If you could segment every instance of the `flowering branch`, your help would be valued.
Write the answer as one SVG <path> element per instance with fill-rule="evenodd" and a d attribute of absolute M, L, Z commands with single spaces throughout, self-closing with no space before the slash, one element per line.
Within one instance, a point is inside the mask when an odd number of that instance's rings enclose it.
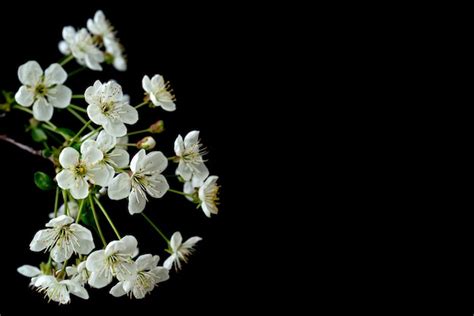
<path fill-rule="evenodd" d="M 31 147 L 24 144 L 18 142 L 4 134 L 0 134 L 0 140 L 2 140 L 9 143 L 14 145 L 19 148 L 33 155 L 39 156 L 43 158 L 47 158 L 45 157 L 44 157 L 41 150 L 36 150 Z"/>

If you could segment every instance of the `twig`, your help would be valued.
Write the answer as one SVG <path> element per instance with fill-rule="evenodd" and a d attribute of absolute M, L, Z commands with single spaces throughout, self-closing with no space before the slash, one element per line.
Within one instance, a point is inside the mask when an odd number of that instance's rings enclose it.
<path fill-rule="evenodd" d="M 43 155 L 41 150 L 36 150 L 24 144 L 18 142 L 4 134 L 0 134 L 0 140 L 2 140 L 9 143 L 14 145 L 19 148 L 31 154 L 45 158 L 53 162 L 52 160 L 47 158 L 44 156 Z"/>

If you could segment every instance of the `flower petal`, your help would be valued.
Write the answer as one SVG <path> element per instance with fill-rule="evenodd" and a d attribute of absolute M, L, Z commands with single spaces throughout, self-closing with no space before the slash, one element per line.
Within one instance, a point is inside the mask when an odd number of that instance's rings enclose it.
<path fill-rule="evenodd" d="M 52 118 L 53 114 L 53 106 L 47 102 L 45 98 L 41 97 L 36 100 L 36 101 L 33 105 L 33 117 L 39 121 L 48 121 Z"/>
<path fill-rule="evenodd" d="M 75 199 L 83 199 L 87 197 L 89 193 L 89 186 L 87 182 L 84 178 L 76 178 L 74 184 L 70 189 L 70 191 L 72 195 Z"/>
<path fill-rule="evenodd" d="M 170 245 L 173 251 L 173 252 L 177 252 L 179 249 L 182 243 L 182 236 L 180 232 L 175 232 L 172 236 L 170 240 Z"/>
<path fill-rule="evenodd" d="M 75 178 L 74 174 L 70 170 L 64 169 L 56 176 L 56 178 L 58 185 L 61 189 L 69 189 L 75 185 Z"/>
<path fill-rule="evenodd" d="M 176 174 L 181 176 L 185 181 L 190 181 L 193 173 L 192 172 L 192 171 L 187 165 L 184 161 L 180 160 L 178 166 L 176 170 Z"/>
<path fill-rule="evenodd" d="M 87 148 L 86 148 L 84 152 L 81 152 L 83 161 L 88 165 L 86 166 L 92 166 L 96 164 L 103 159 L 103 153 L 97 148 L 92 146 Z"/>
<path fill-rule="evenodd" d="M 129 105 L 124 105 L 121 110 L 120 113 L 120 117 L 123 122 L 130 125 L 135 124 L 138 120 L 138 111 L 133 107 Z"/>
<path fill-rule="evenodd" d="M 104 287 L 111 283 L 113 278 L 111 273 L 105 273 L 95 272 L 96 271 L 92 272 L 88 281 L 89 285 L 92 287 L 97 288 L 99 289 Z"/>
<path fill-rule="evenodd" d="M 69 105 L 71 101 L 72 91 L 68 87 L 61 85 L 59 85 L 55 87 L 48 90 L 48 94 L 47 95 L 49 103 L 53 106 L 57 108 L 65 108 Z"/>
<path fill-rule="evenodd" d="M 172 101 L 167 101 L 161 100 L 160 103 L 162 108 L 166 111 L 171 112 L 176 110 L 176 104 Z"/>
<path fill-rule="evenodd" d="M 34 100 L 34 93 L 32 89 L 30 89 L 23 85 L 19 89 L 15 95 L 15 99 L 17 103 L 23 106 L 28 107 L 32 105 Z"/>
<path fill-rule="evenodd" d="M 67 73 L 60 64 L 54 63 L 49 66 L 45 71 L 44 80 L 44 84 L 48 87 L 52 86 L 53 85 L 61 85 L 66 81 L 67 77 Z"/>
<path fill-rule="evenodd" d="M 145 193 L 136 189 L 132 189 L 132 190 L 129 196 L 129 206 L 128 204 L 129 213 L 133 215 L 133 214 L 140 213 L 145 209 L 146 203 Z"/>
<path fill-rule="evenodd" d="M 50 237 L 55 233 L 50 229 L 45 229 L 37 232 L 29 246 L 31 251 L 37 252 L 41 251 L 49 246 L 51 241 L 49 238 Z"/>
<path fill-rule="evenodd" d="M 56 244 L 52 249 L 50 253 L 52 259 L 56 262 L 63 262 L 71 257 L 73 253 L 73 248 L 69 246 L 65 246 L 64 244 Z"/>
<path fill-rule="evenodd" d="M 114 137 L 110 135 L 104 131 L 101 131 L 98 136 L 96 141 L 99 148 L 101 150 L 105 153 L 109 152 L 111 149 L 115 147 L 116 143 L 116 137 Z"/>
<path fill-rule="evenodd" d="M 148 94 L 152 93 L 152 89 L 151 82 L 150 78 L 146 75 L 145 75 L 142 80 L 142 86 L 145 92 L 149 93 Z"/>
<path fill-rule="evenodd" d="M 114 120 L 106 119 L 103 125 L 105 131 L 112 136 L 118 137 L 125 136 L 127 132 L 127 129 L 123 122 L 122 122 L 118 120 Z"/>
<path fill-rule="evenodd" d="M 163 267 L 169 270 L 171 270 L 173 266 L 173 264 L 176 259 L 176 255 L 174 254 L 171 255 L 167 258 L 163 264 Z"/>
<path fill-rule="evenodd" d="M 184 140 L 184 144 L 185 148 L 189 148 L 198 144 L 199 140 L 199 131 L 190 131 L 186 136 Z"/>
<path fill-rule="evenodd" d="M 112 152 L 108 154 L 109 159 L 114 163 L 116 167 L 120 168 L 124 168 L 128 166 L 130 159 L 129 154 L 126 150 L 118 148 L 117 148 L 112 151 Z"/>
<path fill-rule="evenodd" d="M 28 62 L 20 66 L 18 70 L 18 77 L 21 83 L 25 85 L 34 86 L 41 81 L 41 78 L 43 74 L 43 71 L 39 64 L 35 61 L 28 61 Z"/>
<path fill-rule="evenodd" d="M 189 238 L 186 242 L 184 242 L 182 246 L 189 249 L 190 248 L 194 247 L 196 243 L 202 240 L 202 238 L 197 236 Z"/>
<path fill-rule="evenodd" d="M 79 152 L 73 148 L 71 147 L 65 147 L 61 152 L 59 157 L 59 161 L 62 167 L 65 168 L 74 168 L 79 162 Z"/>
<path fill-rule="evenodd" d="M 102 164 L 98 164 L 98 165 L 90 169 L 88 169 L 88 173 L 87 174 L 91 183 L 99 185 L 103 187 L 107 187 L 110 183 L 115 173 L 114 169 L 111 166 Z"/>
<path fill-rule="evenodd" d="M 103 125 L 108 121 L 107 117 L 103 114 L 101 110 L 98 106 L 94 104 L 90 104 L 87 108 L 87 112 L 88 116 L 95 124 L 99 125 Z"/>
<path fill-rule="evenodd" d="M 138 166 L 139 170 L 143 171 L 146 173 L 153 172 L 160 173 L 165 170 L 168 164 L 168 160 L 161 151 L 155 151 L 148 154 L 141 160 L 139 165 Z"/>
<path fill-rule="evenodd" d="M 166 179 L 163 175 L 159 174 L 155 174 L 147 178 L 149 183 L 146 187 L 146 190 L 149 195 L 155 198 L 159 198 L 163 197 L 166 192 L 168 191 L 169 187 L 169 185 Z"/>
<path fill-rule="evenodd" d="M 119 282 L 119 283 L 112 287 L 109 293 L 115 297 L 120 297 L 128 293 L 123 289 L 123 282 Z"/>
<path fill-rule="evenodd" d="M 90 254 L 87 259 L 86 264 L 86 269 L 93 272 L 96 271 L 100 271 L 104 269 L 105 265 L 105 259 L 106 261 L 105 255 L 105 251 L 103 250 L 97 250 Z"/>
<path fill-rule="evenodd" d="M 131 185 L 131 181 L 130 176 L 126 173 L 121 173 L 114 178 L 113 179 L 109 185 L 108 191 L 108 195 L 110 199 L 115 200 L 120 200 L 125 198 L 129 196 L 130 195 Z"/>
<path fill-rule="evenodd" d="M 23 275 L 23 276 L 30 277 L 30 278 L 33 277 L 37 276 L 41 274 L 41 271 L 36 267 L 29 265 L 23 265 L 17 269 L 17 272 Z"/>
<path fill-rule="evenodd" d="M 176 155 L 181 157 L 184 153 L 185 148 L 184 147 L 184 143 L 183 139 L 181 135 L 180 136 L 179 134 L 174 143 L 174 147 L 175 153 Z"/>
<path fill-rule="evenodd" d="M 136 153 L 132 159 L 130 166 L 131 169 L 134 173 L 138 171 L 141 164 L 141 160 L 142 162 L 146 155 L 146 153 L 144 149 L 142 149 Z"/>

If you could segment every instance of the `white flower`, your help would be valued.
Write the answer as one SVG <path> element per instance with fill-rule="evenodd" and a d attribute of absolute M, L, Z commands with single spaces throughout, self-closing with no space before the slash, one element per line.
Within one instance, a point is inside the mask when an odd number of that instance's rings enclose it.
<path fill-rule="evenodd" d="M 113 81 L 109 81 L 103 85 L 100 81 L 96 81 L 93 86 L 89 87 L 85 92 L 85 101 L 89 104 L 87 111 L 89 118 L 96 124 L 103 126 L 105 131 L 112 136 L 119 137 L 123 136 L 127 133 L 127 129 L 124 123 L 129 124 L 135 124 L 138 120 L 138 114 L 137 110 L 124 101 L 122 89 L 120 85 Z"/>
<path fill-rule="evenodd" d="M 78 283 L 82 286 L 84 286 L 88 281 L 90 275 L 86 268 L 86 261 L 82 261 L 79 265 L 75 266 L 76 265 L 66 267 L 66 272 L 70 279 L 77 282 Z"/>
<path fill-rule="evenodd" d="M 69 189 L 72 195 L 76 199 L 83 199 L 87 197 L 89 193 L 89 188 L 88 181 L 94 184 L 97 184 L 104 187 L 108 185 L 111 179 L 105 165 L 98 163 L 103 160 L 103 153 L 95 147 L 91 146 L 84 146 L 84 143 L 81 147 L 82 158 L 74 148 L 68 147 L 63 149 L 59 157 L 59 162 L 64 169 L 58 173 L 56 177 L 59 187 L 63 189 Z"/>
<path fill-rule="evenodd" d="M 116 140 L 116 148 L 120 148 L 127 149 L 128 146 L 127 145 L 129 142 L 129 137 L 127 136 L 121 136 L 123 137 L 118 137 Z"/>
<path fill-rule="evenodd" d="M 210 176 L 199 189 L 198 194 L 199 198 L 201 202 L 201 206 L 203 210 L 207 217 L 211 217 L 211 214 L 217 214 L 218 212 L 219 197 L 218 196 L 220 187 L 216 183 L 219 177 L 215 176 Z"/>
<path fill-rule="evenodd" d="M 50 250 L 52 259 L 57 262 L 63 262 L 71 257 L 73 253 L 87 255 L 95 247 L 91 232 L 86 228 L 78 224 L 74 223 L 74 219 L 66 215 L 63 215 L 51 220 L 45 225 L 48 229 L 41 230 L 36 233 L 30 245 L 30 250 L 37 252 L 44 250 Z"/>
<path fill-rule="evenodd" d="M 68 207 L 69 216 L 73 217 L 71 218 L 76 218 L 78 213 L 79 207 L 79 205 L 74 201 L 70 201 L 67 203 Z M 57 214 L 57 216 L 64 215 L 66 214 L 65 209 L 65 204 L 62 204 L 59 208 Z M 54 216 L 54 211 L 49 214 L 49 218 L 52 219 L 56 216 Z"/>
<path fill-rule="evenodd" d="M 120 71 L 126 71 L 127 69 L 127 64 L 126 60 L 124 56 L 124 50 L 122 45 L 115 39 L 111 39 L 105 38 L 104 43 L 106 49 L 106 53 L 108 53 L 113 59 L 113 64 L 116 69 Z"/>
<path fill-rule="evenodd" d="M 176 174 L 181 176 L 185 181 L 190 181 L 192 177 L 196 185 L 208 178 L 209 172 L 204 163 L 203 156 L 205 153 L 199 141 L 199 131 L 191 131 L 186 136 L 184 140 L 180 134 L 175 141 L 174 146 L 175 153 L 179 163 L 176 172 Z"/>
<path fill-rule="evenodd" d="M 112 40 L 115 36 L 114 33 L 113 28 L 110 23 L 105 17 L 104 13 L 100 10 L 98 10 L 95 14 L 94 19 L 88 19 L 87 23 L 87 27 L 92 34 L 102 37 L 103 39 L 107 38 L 111 38 Z"/>
<path fill-rule="evenodd" d="M 110 294 L 116 297 L 119 297 L 129 293 L 137 299 L 142 299 L 156 287 L 160 283 L 169 279 L 169 273 L 167 269 L 163 267 L 158 267 L 159 257 L 146 254 L 138 257 L 135 263 L 136 269 L 132 276 L 118 283 L 110 290 Z"/>
<path fill-rule="evenodd" d="M 43 74 L 43 70 L 36 61 L 29 61 L 18 68 L 18 78 L 23 85 L 20 87 L 15 96 L 15 100 L 21 105 L 25 107 L 29 107 L 33 104 L 33 112 L 34 118 L 40 121 L 49 121 L 53 115 L 53 107 L 60 108 L 66 108 L 70 103 L 72 93 L 70 89 L 62 84 L 67 80 L 67 74 L 60 64 L 51 64 Z"/>
<path fill-rule="evenodd" d="M 115 174 L 115 168 L 124 168 L 128 166 L 130 157 L 127 151 L 123 149 L 119 148 L 115 148 L 117 142 L 116 137 L 110 135 L 104 131 L 101 131 L 98 136 L 96 140 L 87 140 L 81 145 L 81 151 L 83 147 L 85 152 L 89 147 L 93 147 L 99 149 L 103 155 L 103 159 L 99 162 L 107 171 L 107 180 L 105 182 L 109 183 L 112 179 Z"/>
<path fill-rule="evenodd" d="M 194 250 L 193 248 L 197 242 L 203 239 L 201 237 L 195 237 L 189 238 L 186 242 L 182 243 L 182 237 L 180 232 L 175 232 L 172 236 L 170 240 L 170 244 L 172 255 L 166 259 L 163 266 L 169 270 L 174 266 L 176 270 L 181 269 L 181 261 L 187 263 L 189 254 L 190 256 Z"/>
<path fill-rule="evenodd" d="M 174 102 L 175 98 L 170 89 L 169 82 L 165 82 L 161 75 L 154 75 L 151 80 L 146 74 L 142 80 L 142 86 L 146 93 L 149 95 L 150 99 L 155 106 L 161 106 L 164 110 L 169 111 L 175 111 L 176 107 Z"/>
<path fill-rule="evenodd" d="M 166 178 L 160 173 L 166 169 L 168 162 L 167 158 L 160 152 L 157 151 L 146 154 L 143 148 L 133 158 L 130 167 L 133 174 L 121 173 L 115 177 L 109 185 L 108 194 L 109 198 L 113 200 L 119 200 L 129 197 L 129 205 L 128 207 L 130 214 L 140 213 L 144 210 L 147 200 L 146 192 L 154 198 L 160 198 L 166 193 L 169 188 Z"/>
<path fill-rule="evenodd" d="M 71 280 L 65 280 L 59 281 L 54 277 L 50 275 L 42 275 L 36 279 L 34 286 L 37 287 L 39 292 L 44 293 L 51 300 L 59 303 L 60 304 L 66 304 L 70 303 L 70 293 L 84 299 L 88 299 L 89 297 L 87 290 L 75 281 Z"/>
<path fill-rule="evenodd" d="M 103 52 L 98 49 L 95 44 L 91 36 L 84 27 L 77 32 L 76 32 L 74 28 L 69 26 L 63 28 L 62 34 L 65 41 L 59 44 L 59 48 L 62 53 L 67 53 L 71 52 L 76 59 L 79 64 L 84 65 L 93 70 L 101 71 L 102 69 L 101 64 L 104 60 L 104 56 Z"/>
<path fill-rule="evenodd" d="M 89 255 L 86 262 L 86 267 L 91 273 L 89 280 L 89 284 L 93 287 L 98 288 L 103 288 L 112 282 L 113 277 L 116 277 L 120 282 L 130 277 L 134 273 L 136 268 L 132 259 L 134 257 L 138 254 L 137 241 L 135 237 L 131 236 L 126 236 L 121 239 L 122 240 L 110 242 L 105 249 L 96 251 Z"/>

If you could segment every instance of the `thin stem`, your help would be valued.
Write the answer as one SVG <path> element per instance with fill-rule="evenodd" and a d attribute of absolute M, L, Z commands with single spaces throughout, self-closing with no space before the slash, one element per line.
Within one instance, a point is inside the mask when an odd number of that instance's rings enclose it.
<path fill-rule="evenodd" d="M 80 68 L 79 68 L 75 70 L 68 74 L 68 78 L 70 78 L 75 75 L 81 72 L 86 69 L 87 69 L 86 67 L 82 67 Z"/>
<path fill-rule="evenodd" d="M 69 62 L 75 57 L 71 54 L 72 55 L 70 55 L 67 57 L 61 62 L 60 63 L 61 66 L 63 66 Z"/>
<path fill-rule="evenodd" d="M 65 213 L 68 217 L 69 215 L 69 211 L 67 198 L 67 194 L 66 190 L 62 190 L 63 200 L 64 201 Z"/>
<path fill-rule="evenodd" d="M 59 196 L 59 192 L 60 188 L 58 187 L 56 187 L 55 199 L 54 210 L 54 216 L 56 219 L 58 210 Z"/>
<path fill-rule="evenodd" d="M 187 194 L 181 191 L 174 190 L 172 189 L 168 189 L 168 191 L 174 193 L 185 196 L 192 196 L 192 194 Z"/>
<path fill-rule="evenodd" d="M 82 212 L 85 202 L 85 200 L 84 198 L 81 202 L 78 212 L 76 219 L 76 223 L 80 223 L 79 222 Z"/>
<path fill-rule="evenodd" d="M 14 145 L 23 150 L 28 152 L 28 153 L 39 156 L 45 158 L 43 155 L 41 150 L 36 150 L 28 146 L 18 142 L 4 134 L 0 134 L 0 140 L 2 140 L 9 143 Z"/>
<path fill-rule="evenodd" d="M 114 231 L 119 240 L 121 237 L 118 231 L 112 221 L 105 209 L 96 197 L 94 197 L 94 199 L 96 203 L 99 207 L 103 213 L 104 215 L 107 219 L 110 225 Z"/>
<path fill-rule="evenodd" d="M 144 129 L 146 130 L 141 130 L 128 133 L 127 136 L 130 136 L 142 133 L 149 133 L 150 131 L 150 129 Z"/>
<path fill-rule="evenodd" d="M 144 102 L 136 106 L 135 105 L 135 109 L 138 109 L 143 106 L 148 104 L 150 102 L 148 101 L 144 101 Z"/>
<path fill-rule="evenodd" d="M 92 122 L 90 119 L 89 121 L 85 123 L 85 124 L 78 132 L 70 141 L 70 143 L 73 143 L 82 133 L 91 123 Z"/>
<path fill-rule="evenodd" d="M 151 220 L 143 211 L 141 214 L 145 219 L 159 234 L 169 245 L 170 241 L 169 240 L 165 235 Z"/>
<path fill-rule="evenodd" d="M 87 113 L 87 110 L 79 106 L 72 104 L 70 104 L 67 108 L 67 109 L 71 109 L 69 108 L 85 113 Z"/>
<path fill-rule="evenodd" d="M 71 98 L 74 99 L 83 99 L 86 97 L 83 95 L 72 95 Z"/>
<path fill-rule="evenodd" d="M 98 218 L 97 216 L 91 194 L 89 194 L 89 201 L 93 214 L 94 220 L 101 239 L 104 247 L 106 247 L 107 243 L 105 239 L 99 224 Z"/>
<path fill-rule="evenodd" d="M 78 113 L 71 108 L 69 107 L 66 109 L 72 114 L 79 120 L 84 124 L 87 124 L 87 121 L 83 118 Z M 92 131 L 94 131 L 94 128 L 89 125 L 88 128 Z"/>
<path fill-rule="evenodd" d="M 98 132 L 102 130 L 103 127 L 99 127 L 99 128 L 94 130 L 87 135 L 84 139 L 81 140 L 84 141 L 88 139 L 94 135 Z"/>
<path fill-rule="evenodd" d="M 23 111 L 32 115 L 33 115 L 33 114 L 32 110 L 29 109 L 25 107 L 23 107 L 19 105 L 14 105 L 13 108 L 16 109 Z"/>
<path fill-rule="evenodd" d="M 47 124 L 43 124 L 42 126 L 46 129 L 57 134 L 61 136 L 66 140 L 69 140 L 70 137 L 69 136 L 64 134 L 61 132 L 56 130 L 56 128 L 52 127 L 51 126 Z"/>
<path fill-rule="evenodd" d="M 138 145 L 135 143 L 127 143 L 125 144 L 121 144 L 122 146 L 135 147 Z"/>

